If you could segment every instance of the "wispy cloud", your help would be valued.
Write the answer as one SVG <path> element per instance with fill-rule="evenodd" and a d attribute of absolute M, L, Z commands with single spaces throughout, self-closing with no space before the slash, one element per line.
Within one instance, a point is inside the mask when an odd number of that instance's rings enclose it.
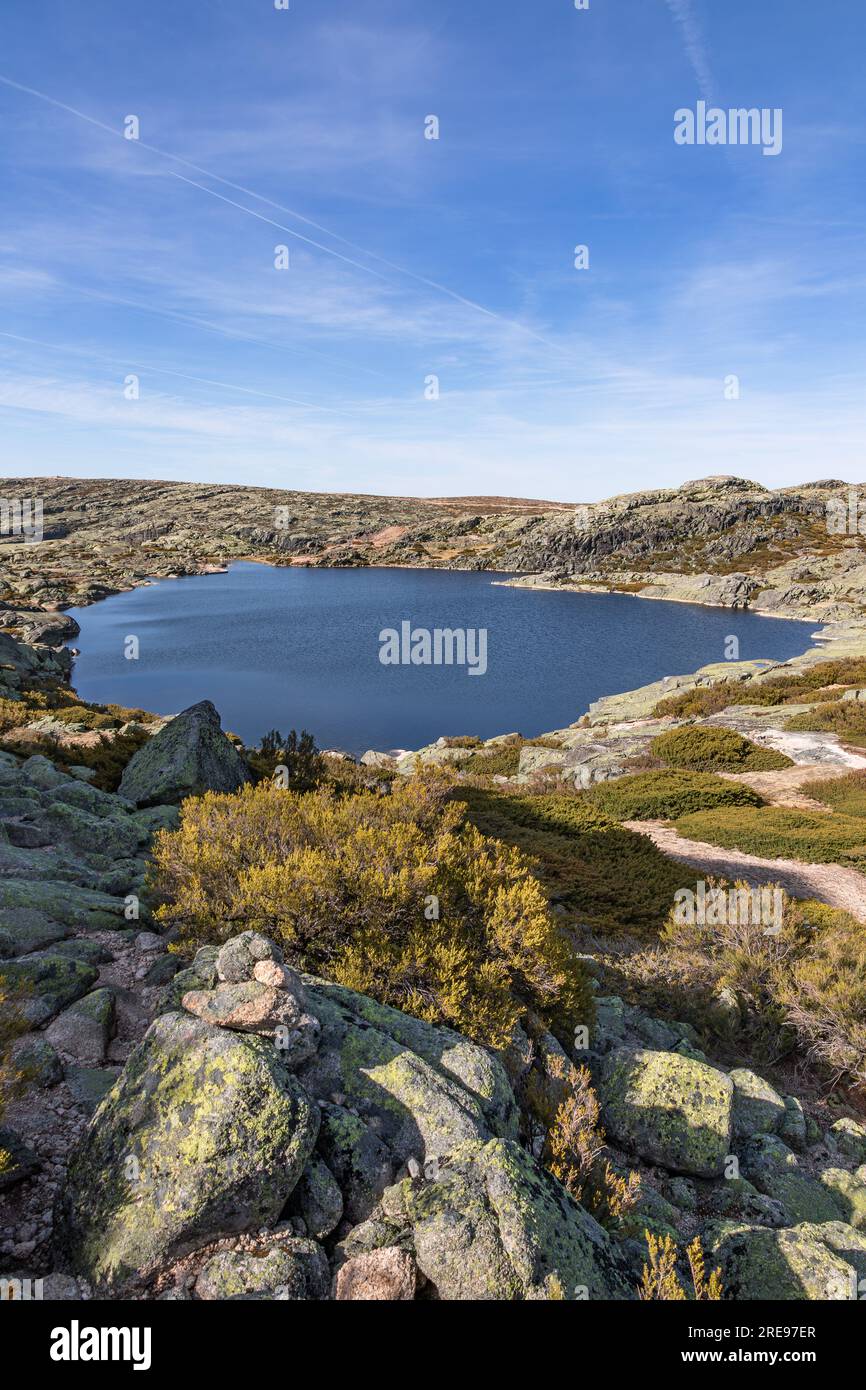
<path fill-rule="evenodd" d="M 710 63 L 708 51 L 697 19 L 694 12 L 692 0 L 665 0 L 680 31 L 687 56 L 695 74 L 703 97 L 708 101 L 714 101 L 715 83 Z"/>

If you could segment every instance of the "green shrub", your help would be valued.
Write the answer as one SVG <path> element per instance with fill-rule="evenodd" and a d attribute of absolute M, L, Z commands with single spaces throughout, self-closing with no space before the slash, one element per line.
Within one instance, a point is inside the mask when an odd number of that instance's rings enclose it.
<path fill-rule="evenodd" d="M 650 752 L 672 766 L 700 771 L 732 772 L 771 771 L 793 766 L 792 759 L 771 749 L 762 748 L 731 729 L 688 725 L 657 736 L 650 744 Z"/>
<path fill-rule="evenodd" d="M 801 791 L 806 795 L 824 803 L 844 816 L 866 817 L 866 770 L 853 772 L 838 778 L 825 778 L 803 784 Z"/>
<path fill-rule="evenodd" d="M 648 838 L 625 829 L 597 808 L 584 795 L 566 791 L 538 795 L 488 791 L 477 788 L 458 788 L 453 795 L 466 802 L 471 820 L 484 833 L 519 848 L 533 860 L 536 873 L 552 898 L 588 925 L 614 932 L 655 932 L 662 926 L 676 890 L 682 886 L 682 869 L 662 854 Z"/>
<path fill-rule="evenodd" d="M 693 812 L 724 806 L 759 806 L 763 804 L 762 798 L 751 788 L 743 784 L 723 779 L 710 773 L 664 769 L 639 773 L 598 784 L 587 793 L 587 799 L 604 812 L 619 821 L 634 820 L 671 819 Z"/>
<path fill-rule="evenodd" d="M 313 735 L 305 730 L 299 736 L 293 728 L 286 738 L 275 728 L 263 737 L 258 749 L 249 753 L 247 759 L 255 778 L 259 780 L 273 778 L 278 768 L 284 768 L 288 787 L 297 791 L 310 790 L 321 783 L 325 776 L 325 762 L 316 745 Z"/>
<path fill-rule="evenodd" d="M 293 965 L 335 980 L 424 1019 L 450 1026 L 490 1046 L 505 1047 L 516 1024 L 530 1009 L 565 1034 L 593 1008 L 587 976 L 570 940 L 552 915 L 545 895 L 523 854 L 483 836 L 466 818 L 465 806 L 449 802 L 446 782 L 418 777 L 396 784 L 391 795 L 362 792 L 338 796 L 328 788 L 300 794 L 264 783 L 232 795 L 209 795 L 184 802 L 179 829 L 156 836 L 151 882 L 158 900 L 157 919 L 178 928 L 181 945 L 221 941 L 244 929 L 260 930 L 280 941 Z"/>
<path fill-rule="evenodd" d="M 675 823 L 677 831 L 685 837 L 766 858 L 788 858 L 810 863 L 838 863 L 862 867 L 866 862 L 866 827 L 861 820 L 853 817 L 777 807 L 752 808 L 740 807 L 698 812 L 680 817 Z"/>

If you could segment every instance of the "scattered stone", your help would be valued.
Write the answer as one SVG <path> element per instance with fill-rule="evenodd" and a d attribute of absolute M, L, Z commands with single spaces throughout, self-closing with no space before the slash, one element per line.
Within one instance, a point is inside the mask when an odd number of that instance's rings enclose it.
<path fill-rule="evenodd" d="M 93 1114 L 117 1080 L 120 1068 L 96 1068 L 71 1065 L 64 1069 L 64 1080 L 77 1104 L 89 1115 Z"/>
<path fill-rule="evenodd" d="M 289 1200 L 288 1211 L 302 1219 L 309 1234 L 317 1240 L 322 1240 L 334 1232 L 342 1219 L 344 1211 L 343 1197 L 339 1186 L 330 1170 L 322 1160 L 314 1156 L 309 1162 Z"/>
<path fill-rule="evenodd" d="M 112 990 L 101 988 L 79 999 L 60 1014 L 47 1030 L 47 1037 L 51 1044 L 76 1061 L 83 1063 L 103 1061 L 115 1027 L 115 1000 Z"/>
<path fill-rule="evenodd" d="M 282 964 L 283 960 L 282 951 L 266 937 L 253 931 L 247 931 L 227 941 L 215 954 L 216 974 L 219 980 L 226 983 L 242 983 L 253 979 L 255 967 L 258 963 L 268 961 Z"/>
<path fill-rule="evenodd" d="M 166 944 L 164 938 L 154 933 L 148 932 L 142 932 L 137 935 L 135 942 L 136 949 L 142 952 L 148 953 L 166 950 Z"/>
<path fill-rule="evenodd" d="M 259 1300 L 321 1300 L 327 1298 L 330 1282 L 330 1271 L 324 1251 L 314 1240 L 289 1237 L 262 1254 L 233 1251 L 217 1253 L 204 1265 L 195 1283 L 195 1294 L 199 1299 L 244 1301 Z"/>
<path fill-rule="evenodd" d="M 417 1264 L 408 1252 L 395 1247 L 386 1247 L 349 1259 L 337 1272 L 335 1296 L 338 1301 L 414 1301 L 417 1283 Z"/>
<path fill-rule="evenodd" d="M 745 1069 L 734 1069 L 729 1074 L 734 1086 L 733 1115 L 733 1134 L 735 1138 L 751 1137 L 756 1134 L 777 1132 L 786 1115 L 786 1103 L 767 1082 L 753 1072 Z"/>
<path fill-rule="evenodd" d="M 830 1127 L 829 1134 L 839 1152 L 859 1163 L 866 1162 L 866 1126 L 850 1118 L 846 1117 L 838 1120 Z"/>
<path fill-rule="evenodd" d="M 10 1056 L 12 1067 L 23 1075 L 25 1083 L 41 1088 L 48 1088 L 57 1084 L 63 1079 L 63 1067 L 53 1047 L 45 1037 L 39 1034 L 30 1034 L 18 1039 L 13 1045 Z"/>

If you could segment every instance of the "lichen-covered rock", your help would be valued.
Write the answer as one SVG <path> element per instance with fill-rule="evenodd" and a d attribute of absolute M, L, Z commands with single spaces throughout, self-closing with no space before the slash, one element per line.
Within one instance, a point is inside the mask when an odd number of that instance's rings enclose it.
<path fill-rule="evenodd" d="M 780 1138 L 770 1135 L 757 1135 L 740 1147 L 740 1160 L 743 1173 L 754 1183 L 759 1186 L 762 1178 L 767 1175 L 799 1168 L 799 1159 Z"/>
<path fill-rule="evenodd" d="M 107 893 L 68 882 L 50 879 L 9 877 L 0 879 L 0 909 L 14 912 L 19 909 L 41 914 L 41 920 L 59 922 L 65 926 L 67 933 L 71 928 L 78 927 L 91 931 L 122 929 L 125 925 L 123 900 Z"/>
<path fill-rule="evenodd" d="M 14 1070 L 22 1074 L 25 1084 L 45 1088 L 58 1084 L 63 1078 L 63 1069 L 57 1054 L 45 1037 L 39 1034 L 29 1034 L 18 1039 L 11 1049 L 11 1063 Z"/>
<path fill-rule="evenodd" d="M 339 1186 L 330 1170 L 322 1160 L 314 1156 L 309 1162 L 289 1200 L 288 1212 L 303 1219 L 308 1235 L 317 1240 L 322 1240 L 334 1231 L 342 1219 L 344 1211 L 343 1197 Z"/>
<path fill-rule="evenodd" d="M 829 1187 L 815 1179 L 795 1170 L 786 1170 L 766 1173 L 755 1177 L 754 1182 L 767 1196 L 781 1203 L 786 1215 L 786 1225 L 797 1225 L 805 1223 L 816 1224 L 841 1219 L 845 1214 Z"/>
<path fill-rule="evenodd" d="M 471 1141 L 457 1147 L 442 1166 L 435 1182 L 406 1182 L 406 1204 L 418 1267 L 444 1300 L 542 1300 L 557 1296 L 572 1299 L 629 1298 L 630 1291 L 607 1233 L 514 1141 L 494 1139 L 486 1143 Z"/>
<path fill-rule="evenodd" d="M 80 961 L 50 954 L 4 962 L 3 973 L 11 983 L 24 991 L 20 1004 L 20 1013 L 34 1028 L 44 1024 L 61 1012 L 67 1006 L 88 993 L 98 979 L 98 970 Z"/>
<path fill-rule="evenodd" d="M 421 1162 L 447 1152 L 463 1140 L 491 1138 L 501 1115 L 512 1125 L 506 1096 L 511 1094 L 503 1070 L 501 1083 L 508 1095 L 499 1090 L 484 1099 L 456 1078 L 442 1063 L 434 1063 L 391 1034 L 371 1024 L 326 992 L 307 986 L 308 1005 L 323 1024 L 318 1053 L 298 1071 L 299 1078 L 317 1101 L 341 1095 L 344 1108 L 354 1110 L 365 1124 L 373 1127 L 399 1167 L 413 1158 Z M 485 1074 L 479 1067 L 479 1084 L 484 1085 L 496 1075 L 492 1069 Z M 399 1032 L 402 1027 L 392 1017 L 381 1020 Z M 407 1039 L 413 1032 L 410 1019 L 405 1018 Z"/>
<path fill-rule="evenodd" d="M 198 1299 L 240 1301 L 273 1300 L 293 1301 L 326 1299 L 330 1284 L 330 1271 L 325 1253 L 320 1245 L 309 1239 L 285 1237 L 262 1253 L 251 1253 L 243 1251 L 225 1251 L 217 1253 L 205 1263 L 195 1283 L 195 1293 Z"/>
<path fill-rule="evenodd" d="M 9 1128 L 3 1127 L 0 1131 L 0 1153 L 3 1157 L 0 1167 L 0 1193 L 22 1182 L 40 1170 L 42 1165 L 39 1156 L 23 1142 L 19 1136 Z"/>
<path fill-rule="evenodd" d="M 338 1271 L 335 1287 L 336 1301 L 412 1301 L 415 1296 L 417 1280 L 417 1266 L 411 1254 L 396 1247 L 384 1247 L 348 1260 Z"/>
<path fill-rule="evenodd" d="M 781 1139 L 792 1149 L 801 1153 L 805 1151 L 808 1141 L 808 1128 L 807 1119 L 801 1102 L 795 1097 L 787 1095 L 784 1099 L 785 1112 L 777 1131 Z"/>
<path fill-rule="evenodd" d="M 720 1264 L 722 1272 L 722 1282 L 727 1298 L 737 1300 L 801 1300 L 836 1301 L 848 1297 L 852 1276 L 856 1281 L 856 1269 L 846 1258 L 820 1236 L 824 1226 L 804 1224 L 780 1231 L 722 1222 L 705 1230 L 703 1240 L 708 1266 Z"/>
<path fill-rule="evenodd" d="M 777 1132 L 786 1115 L 785 1102 L 767 1082 L 753 1072 L 746 1069 L 734 1069 L 729 1074 L 734 1086 L 732 1125 L 734 1138 L 749 1137 L 755 1134 Z"/>
<path fill-rule="evenodd" d="M 129 1059 L 119 1079 L 92 1118 L 84 1138 L 73 1157 L 57 1207 L 56 1222 L 59 1250 L 73 1272 L 83 1274 L 99 1288 L 117 1289 L 146 1279 L 165 1262 L 217 1237 L 258 1228 L 277 1219 L 311 1155 L 318 1131 L 320 1113 L 280 1062 L 277 1051 L 261 1039 L 225 1032 L 184 1014 L 166 1014 L 156 1020 Z"/>
<path fill-rule="evenodd" d="M 80 998 L 63 1011 L 48 1028 L 47 1037 L 51 1044 L 77 1061 L 84 1063 L 92 1062 L 97 1063 L 104 1060 L 107 1048 L 115 1027 L 115 997 L 110 989 L 100 988 Z"/>
<path fill-rule="evenodd" d="M 830 1126 L 829 1136 L 839 1151 L 859 1164 L 866 1161 L 866 1126 L 849 1117 L 843 1117 Z"/>
<path fill-rule="evenodd" d="M 24 955 L 55 946 L 63 941 L 73 929 L 69 924 L 57 921 L 42 912 L 27 907 L 11 908 L 0 908 L 0 960 Z"/>
<path fill-rule="evenodd" d="M 222 731 L 218 712 L 210 701 L 203 701 L 184 711 L 166 725 L 135 753 L 125 769 L 119 788 L 120 795 L 143 807 L 178 803 L 188 796 L 200 795 L 207 791 L 232 793 L 251 780 L 251 774 L 244 760 Z"/>
<path fill-rule="evenodd" d="M 866 1293 L 866 1283 L 860 1282 L 866 1280 L 866 1233 L 857 1230 L 851 1225 L 841 1221 L 835 1221 L 813 1226 L 806 1226 L 801 1229 L 815 1237 L 836 1254 L 856 1272 L 858 1284 L 856 1298 L 861 1301 Z M 854 1297 L 853 1290 L 849 1281 L 848 1296 Z"/>
<path fill-rule="evenodd" d="M 826 1190 L 844 1221 L 857 1230 L 866 1232 L 866 1185 L 859 1176 L 838 1168 L 829 1168 L 820 1173 L 820 1183 Z"/>
<path fill-rule="evenodd" d="M 675 1054 L 640 1050 L 618 1049 L 606 1058 L 599 1087 L 604 1124 L 610 1138 L 629 1152 L 673 1171 L 705 1177 L 719 1177 L 730 1152 L 733 1091 L 733 1084 L 725 1074 L 701 1062 Z"/>
<path fill-rule="evenodd" d="M 449 1029 L 421 1020 L 345 987 L 323 981 L 311 976 L 304 976 L 309 1008 L 324 1022 L 327 1016 L 332 1039 L 339 1034 L 341 1025 L 357 1028 L 367 1025 L 388 1036 L 402 1048 L 411 1050 L 444 1076 L 458 1083 L 479 1107 L 492 1133 L 506 1137 L 517 1137 L 517 1108 L 508 1075 L 501 1059 L 490 1050 Z"/>
<path fill-rule="evenodd" d="M 354 1223 L 364 1222 L 376 1207 L 385 1189 L 393 1182 L 395 1167 L 393 1155 L 375 1132 L 357 1116 L 340 1106 L 321 1102 L 320 1106 L 322 1118 L 317 1150 L 338 1182 L 343 1198 L 347 1218 Z"/>
<path fill-rule="evenodd" d="M 736 1219 L 746 1224 L 780 1228 L 789 1223 L 787 1213 L 782 1203 L 758 1191 L 748 1180 L 741 1178 L 730 1178 L 713 1187 L 706 1197 L 706 1210 L 715 1216 Z"/>

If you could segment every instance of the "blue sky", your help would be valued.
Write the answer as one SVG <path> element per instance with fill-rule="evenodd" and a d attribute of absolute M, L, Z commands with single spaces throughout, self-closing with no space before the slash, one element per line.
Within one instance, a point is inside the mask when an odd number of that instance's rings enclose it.
<path fill-rule="evenodd" d="M 325 490 L 430 495 L 489 493 L 585 501 L 724 471 L 775 485 L 864 475 L 866 127 L 862 78 L 866 13 L 862 0 L 724 0 L 594 0 L 581 12 L 568 0 L 292 0 L 288 13 L 267 0 L 5 1 L 0 21 L 0 413 L 3 473 L 173 478 Z M 756 147 L 677 146 L 673 112 L 698 102 L 783 109 L 784 149 L 773 159 Z M 574 269 L 575 245 L 589 245 L 589 270 Z M 127 115 L 140 118 L 140 140 L 122 138 Z M 275 246 L 290 246 L 290 269 L 275 270 Z M 440 139 L 423 138 L 427 116 L 439 117 Z M 739 377 L 740 399 L 726 399 L 725 379 Z M 440 399 L 425 399 L 428 377 L 439 377 Z M 139 377 L 139 399 L 126 399 L 128 376 Z"/>

